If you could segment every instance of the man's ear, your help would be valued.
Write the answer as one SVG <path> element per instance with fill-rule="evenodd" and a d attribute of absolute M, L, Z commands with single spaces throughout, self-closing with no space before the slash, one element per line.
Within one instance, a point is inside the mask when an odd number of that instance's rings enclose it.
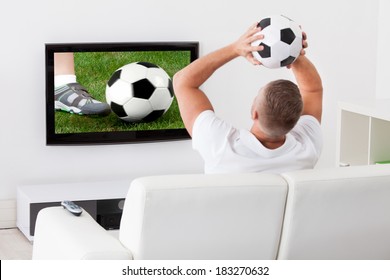
<path fill-rule="evenodd" d="M 251 111 L 251 115 L 253 116 L 251 116 L 253 121 L 258 120 L 258 116 L 259 118 L 257 110 L 254 109 L 254 106 L 253 106 Z"/>
<path fill-rule="evenodd" d="M 258 113 L 256 109 L 257 100 L 258 96 L 256 96 L 253 101 L 251 108 L 251 116 L 252 120 L 254 120 L 258 119 Z"/>

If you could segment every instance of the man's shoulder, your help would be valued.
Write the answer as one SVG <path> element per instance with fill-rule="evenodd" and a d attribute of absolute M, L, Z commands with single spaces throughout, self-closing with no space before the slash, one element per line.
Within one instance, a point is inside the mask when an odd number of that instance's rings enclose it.
<path fill-rule="evenodd" d="M 192 135 L 193 145 L 194 147 L 201 146 L 211 146 L 213 142 L 217 145 L 220 145 L 227 140 L 229 136 L 235 128 L 227 122 L 219 118 L 215 115 L 214 111 L 210 110 L 206 110 L 199 114 L 194 123 Z"/>
<path fill-rule="evenodd" d="M 202 112 L 196 117 L 194 125 L 197 123 L 195 122 L 200 122 L 206 119 L 209 119 L 216 118 L 215 112 L 212 110 L 206 110 Z"/>
<path fill-rule="evenodd" d="M 307 125 L 320 127 L 321 125 L 320 123 L 314 116 L 310 115 L 302 115 L 298 121 L 297 125 L 302 124 L 300 125 L 304 124 Z"/>
<path fill-rule="evenodd" d="M 229 123 L 224 120 L 217 117 L 214 111 L 210 110 L 205 110 L 199 114 L 194 123 L 193 134 L 196 133 L 197 130 L 202 131 L 207 131 L 212 132 L 212 130 L 223 130 L 230 129 L 233 127 Z"/>
<path fill-rule="evenodd" d="M 316 150 L 319 151 L 322 149 L 323 138 L 321 125 L 319 121 L 314 117 L 310 115 L 303 115 L 298 122 L 291 132 L 291 133 L 299 142 L 306 143 L 312 143 Z"/>

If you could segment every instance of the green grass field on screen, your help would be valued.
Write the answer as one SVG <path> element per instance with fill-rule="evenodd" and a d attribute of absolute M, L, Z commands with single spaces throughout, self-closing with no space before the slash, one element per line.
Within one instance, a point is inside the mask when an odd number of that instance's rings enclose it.
<path fill-rule="evenodd" d="M 95 99 L 102 102 L 106 102 L 105 94 L 106 84 L 115 70 L 127 64 L 135 62 L 149 62 L 157 65 L 165 70 L 171 78 L 178 71 L 190 63 L 190 51 L 149 51 L 141 52 L 137 51 L 135 52 L 78 52 L 74 53 L 75 67 L 77 82 L 84 86 Z M 145 123 L 133 123 L 125 122 L 120 119 L 112 112 L 107 116 L 89 116 L 72 114 L 61 111 L 56 111 L 55 116 L 55 134 L 61 134 L 72 133 L 95 132 L 126 131 L 170 129 L 185 128 L 181 119 L 176 99 L 174 99 L 172 104 L 168 111 L 161 117 L 153 122 Z"/>

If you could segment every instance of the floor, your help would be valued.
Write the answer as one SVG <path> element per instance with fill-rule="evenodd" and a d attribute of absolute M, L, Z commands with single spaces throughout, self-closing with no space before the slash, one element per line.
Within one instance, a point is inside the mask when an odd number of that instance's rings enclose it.
<path fill-rule="evenodd" d="M 32 245 L 22 233 L 16 228 L 9 229 L 0 229 L 0 260 L 28 260 L 32 258 Z"/>

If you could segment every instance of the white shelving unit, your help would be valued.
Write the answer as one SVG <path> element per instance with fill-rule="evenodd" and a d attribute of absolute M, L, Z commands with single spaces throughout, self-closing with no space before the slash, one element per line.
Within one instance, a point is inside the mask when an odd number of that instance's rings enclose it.
<path fill-rule="evenodd" d="M 364 165 L 374 164 L 378 162 L 390 161 L 390 99 L 375 100 L 375 101 L 347 103 L 339 103 L 338 126 L 338 141 L 337 150 L 338 160 L 337 164 L 341 166 Z"/>
<path fill-rule="evenodd" d="M 106 219 L 102 222 L 108 223 L 112 222 L 117 223 L 113 215 L 117 215 L 123 208 L 124 202 L 131 180 L 122 180 L 124 181 L 91 182 L 75 183 L 53 184 L 31 185 L 22 185 L 17 188 L 17 226 L 29 241 L 33 241 L 33 233 L 35 229 L 35 224 L 37 215 L 40 210 L 46 207 L 59 206 L 62 200 L 70 200 L 75 202 L 79 205 L 86 211 L 96 220 L 100 212 L 101 216 Z"/>

